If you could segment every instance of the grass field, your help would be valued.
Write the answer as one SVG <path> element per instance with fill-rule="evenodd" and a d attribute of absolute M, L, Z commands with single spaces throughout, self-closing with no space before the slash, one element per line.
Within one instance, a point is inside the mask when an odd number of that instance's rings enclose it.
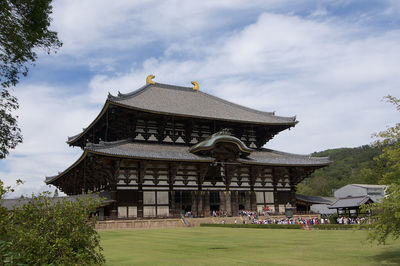
<path fill-rule="evenodd" d="M 236 265 L 241 264 L 258 265 L 400 265 L 400 241 L 390 242 L 384 246 L 375 246 L 365 242 L 366 231 L 317 231 L 269 229 L 196 228 L 189 228 L 150 230 L 132 230 L 104 231 L 100 232 L 102 244 L 108 265 Z"/>

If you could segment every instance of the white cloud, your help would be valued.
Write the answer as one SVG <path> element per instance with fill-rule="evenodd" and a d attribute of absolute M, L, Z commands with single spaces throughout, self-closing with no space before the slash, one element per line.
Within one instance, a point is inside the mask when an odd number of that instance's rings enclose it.
<path fill-rule="evenodd" d="M 15 179 L 19 178 L 23 180 L 26 184 L 17 187 L 17 194 L 28 193 L 35 191 L 44 190 L 48 189 L 43 182 L 46 176 L 52 176 L 65 169 L 75 161 L 79 156 L 81 152 L 79 148 L 71 148 L 65 143 L 68 135 L 74 135 L 82 130 L 83 125 L 90 123 L 97 113 L 98 109 L 87 105 L 84 100 L 85 96 L 77 95 L 74 97 L 63 97 L 58 92 L 62 89 L 43 85 L 30 86 L 18 87 L 16 95 L 19 100 L 20 105 L 19 114 L 19 122 L 24 138 L 24 142 L 16 147 L 5 161 L 8 166 L 1 173 L 1 178 L 6 184 L 11 185 L 15 183 Z"/>
<path fill-rule="evenodd" d="M 203 90 L 232 101 L 255 108 L 268 111 L 276 110 L 278 115 L 297 115 L 301 123 L 292 131 L 279 135 L 272 141 L 270 146 L 286 150 L 306 153 L 325 148 L 360 145 L 369 143 L 371 133 L 383 128 L 387 123 L 383 121 L 384 116 L 394 122 L 395 113 L 388 111 L 380 101 L 384 95 L 396 93 L 393 87 L 400 83 L 399 70 L 397 66 L 400 61 L 399 45 L 400 33 L 395 30 L 369 35 L 353 26 L 330 21 L 316 21 L 295 16 L 263 13 L 254 24 L 249 25 L 240 31 L 220 38 L 215 45 L 198 49 L 202 54 L 201 59 L 194 61 L 186 58 L 182 60 L 171 60 L 170 57 L 146 60 L 142 66 L 122 75 L 95 77 L 90 85 L 94 98 L 105 94 L 106 88 L 111 87 L 129 91 L 144 84 L 144 77 L 150 73 L 156 74 L 156 81 L 189 86 L 189 80 L 198 79 Z"/>

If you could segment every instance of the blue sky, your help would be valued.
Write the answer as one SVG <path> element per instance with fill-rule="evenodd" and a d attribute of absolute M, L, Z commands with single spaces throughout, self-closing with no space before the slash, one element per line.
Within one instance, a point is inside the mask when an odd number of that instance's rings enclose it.
<path fill-rule="evenodd" d="M 136 1 L 71 0 L 67 1 L 54 1 L 53 27 L 65 45 L 55 54 L 49 55 L 41 52 L 35 66 L 30 68 L 29 76 L 23 79 L 14 91 L 20 102 L 19 119 L 25 142 L 18 146 L 7 159 L 0 161 L 0 177 L 11 185 L 18 177 L 26 182 L 16 190 L 18 195 L 46 190 L 43 177 L 54 175 L 71 165 L 81 154 L 81 149 L 69 147 L 65 142 L 68 136 L 78 133 L 92 121 L 101 109 L 108 93 L 130 92 L 144 85 L 147 74 L 154 74 L 157 82 L 188 86 L 192 80 L 198 80 L 201 90 L 234 102 L 265 111 L 276 111 L 276 115 L 289 116 L 296 115 L 300 123 L 293 129 L 281 133 L 265 146 L 269 148 L 296 153 L 309 153 L 330 148 L 353 147 L 371 143 L 371 134 L 398 122 L 398 113 L 381 99 L 386 95 L 400 96 L 400 1 L 313 1 L 301 0 L 241 1 L 231 0 L 209 1 Z"/>

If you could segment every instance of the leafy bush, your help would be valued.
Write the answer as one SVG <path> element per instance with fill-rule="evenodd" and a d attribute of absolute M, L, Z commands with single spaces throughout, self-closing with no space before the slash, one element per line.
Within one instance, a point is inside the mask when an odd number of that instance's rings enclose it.
<path fill-rule="evenodd" d="M 102 250 L 99 244 L 99 236 L 94 228 L 96 220 L 95 216 L 89 217 L 100 204 L 99 200 L 89 196 L 72 199 L 62 198 L 51 198 L 47 192 L 28 199 L 21 207 L 16 207 L 12 210 L 8 211 L 4 208 L 0 207 L 0 265 L 6 264 L 49 265 L 95 265 L 102 264 L 106 261 L 101 253 Z"/>
<path fill-rule="evenodd" d="M 354 224 L 320 224 L 312 226 L 314 229 L 325 230 L 351 230 L 366 229 L 366 227 L 362 225 Z"/>
<path fill-rule="evenodd" d="M 337 220 L 338 216 L 338 214 L 336 213 L 332 215 L 329 217 L 330 224 L 338 224 Z"/>

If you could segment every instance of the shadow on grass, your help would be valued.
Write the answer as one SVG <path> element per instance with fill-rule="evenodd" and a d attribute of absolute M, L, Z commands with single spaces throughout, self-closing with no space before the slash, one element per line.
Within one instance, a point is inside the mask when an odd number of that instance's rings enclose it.
<path fill-rule="evenodd" d="M 227 250 L 232 248 L 226 247 L 210 247 L 207 249 L 216 250 Z"/>
<path fill-rule="evenodd" d="M 374 256 L 372 256 L 372 259 L 378 263 L 386 262 L 387 263 L 393 264 L 400 265 L 400 251 L 398 250 L 385 250 L 387 251 L 382 251 L 381 253 Z"/>

